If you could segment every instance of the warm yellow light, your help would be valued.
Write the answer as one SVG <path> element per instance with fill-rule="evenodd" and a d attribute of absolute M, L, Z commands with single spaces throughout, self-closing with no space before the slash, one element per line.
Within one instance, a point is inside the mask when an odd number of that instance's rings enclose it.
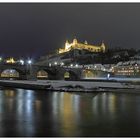
<path fill-rule="evenodd" d="M 8 60 L 7 58 L 6 63 L 9 63 L 14 64 L 15 62 L 16 61 L 12 58 L 9 59 Z"/>
<path fill-rule="evenodd" d="M 40 78 L 47 78 L 48 77 L 48 73 L 46 71 L 42 70 L 41 70 L 37 73 L 37 77 Z"/>
<path fill-rule="evenodd" d="M 65 78 L 70 78 L 70 73 L 69 72 L 65 72 L 64 77 Z"/>
<path fill-rule="evenodd" d="M 105 48 L 106 48 L 104 43 L 103 42 L 100 46 L 90 45 L 88 44 L 86 40 L 84 43 L 80 43 L 76 40 L 78 39 L 74 39 L 72 43 L 68 43 L 70 42 L 66 41 L 64 48 L 60 48 L 59 51 L 59 53 L 62 53 L 67 52 L 74 48 L 74 49 L 78 49 L 76 48 L 81 49 L 85 49 L 91 52 L 105 52 Z"/>

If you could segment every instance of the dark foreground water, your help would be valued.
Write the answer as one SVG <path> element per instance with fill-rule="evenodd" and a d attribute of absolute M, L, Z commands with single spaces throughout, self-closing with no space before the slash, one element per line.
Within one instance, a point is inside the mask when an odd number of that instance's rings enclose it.
<path fill-rule="evenodd" d="M 81 137 L 114 136 L 112 137 L 121 136 L 140 136 L 140 94 L 130 93 L 77 93 L 55 92 L 50 92 L 38 90 L 10 89 L 2 89 L 0 92 L 0 137 L 9 136 L 36 137 L 42 136 L 49 137 L 47 136 L 56 137 Z"/>

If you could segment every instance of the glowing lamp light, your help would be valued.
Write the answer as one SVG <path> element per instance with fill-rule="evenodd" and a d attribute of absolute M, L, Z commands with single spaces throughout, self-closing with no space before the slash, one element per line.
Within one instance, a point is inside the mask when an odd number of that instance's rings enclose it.
<path fill-rule="evenodd" d="M 10 73 L 13 73 L 13 70 L 10 70 Z"/>
<path fill-rule="evenodd" d="M 21 65 L 24 65 L 24 61 L 22 60 L 20 60 Z"/>
<path fill-rule="evenodd" d="M 56 65 L 59 63 L 55 62 L 53 63 Z"/>
<path fill-rule="evenodd" d="M 65 64 L 62 62 L 61 65 L 62 66 Z"/>
<path fill-rule="evenodd" d="M 108 72 L 107 77 L 108 80 L 110 78 L 110 74 Z"/>
<path fill-rule="evenodd" d="M 73 64 L 69 65 L 72 67 L 73 67 Z"/>
<path fill-rule="evenodd" d="M 0 61 L 2 61 L 2 57 L 0 57 Z"/>
<path fill-rule="evenodd" d="M 74 65 L 77 67 L 78 67 L 78 64 Z"/>
<path fill-rule="evenodd" d="M 28 64 L 32 64 L 32 61 L 30 60 L 27 61 Z"/>
<path fill-rule="evenodd" d="M 6 63 L 9 63 L 14 64 L 15 62 L 14 58 L 10 58 L 6 60 Z"/>

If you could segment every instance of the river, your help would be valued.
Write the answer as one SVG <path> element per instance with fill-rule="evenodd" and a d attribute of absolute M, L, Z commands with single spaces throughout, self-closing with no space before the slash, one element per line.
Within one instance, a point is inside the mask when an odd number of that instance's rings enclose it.
<path fill-rule="evenodd" d="M 11 88 L 2 88 L 0 91 L 0 137 L 110 137 L 108 136 L 117 137 L 140 136 L 140 94 L 136 93 L 117 93 L 113 92 L 107 93 L 103 92 L 101 93 L 82 93 L 54 92 L 50 92 L 43 90 L 30 90 Z"/>

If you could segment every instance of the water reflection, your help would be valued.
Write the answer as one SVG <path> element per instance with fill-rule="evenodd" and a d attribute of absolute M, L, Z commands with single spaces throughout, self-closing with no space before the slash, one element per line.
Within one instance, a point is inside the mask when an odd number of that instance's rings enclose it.
<path fill-rule="evenodd" d="M 140 95 L 132 93 L 118 93 L 120 94 L 112 93 L 80 93 L 54 92 L 49 92 L 41 90 L 37 90 L 9 89 L 0 90 L 0 136 L 58 136 L 66 136 L 70 137 L 75 136 L 134 136 L 140 136 L 140 131 L 139 133 L 140 125 L 140 109 L 139 111 L 140 103 Z"/>

